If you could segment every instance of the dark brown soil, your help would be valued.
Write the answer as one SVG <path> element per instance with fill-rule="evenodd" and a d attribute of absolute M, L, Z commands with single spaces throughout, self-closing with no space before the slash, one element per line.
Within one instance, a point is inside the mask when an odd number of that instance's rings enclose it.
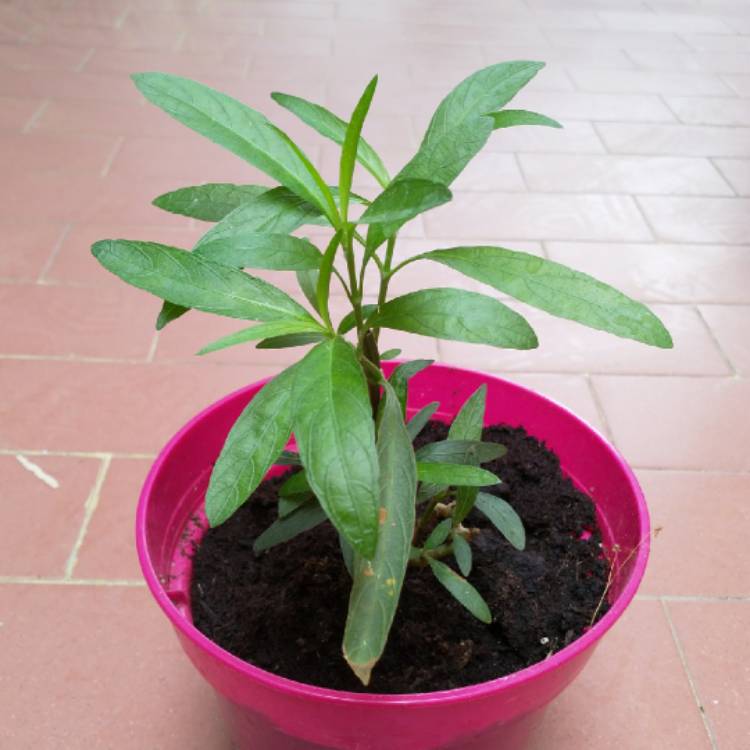
<path fill-rule="evenodd" d="M 369 692 L 404 693 L 450 689 L 497 678 L 538 662 L 580 636 L 587 628 L 605 590 L 608 568 L 602 557 L 592 501 L 561 474 L 558 458 L 522 429 L 496 426 L 485 429 L 484 438 L 507 445 L 508 455 L 484 466 L 503 479 L 501 494 L 513 505 L 525 524 L 527 539 L 526 551 L 517 551 L 476 511 L 466 522 L 483 530 L 474 543 L 474 567 L 469 579 L 488 603 L 495 619 L 489 627 L 476 620 L 443 589 L 428 569 L 409 569 L 400 604 L 385 653 L 374 672 Z M 252 550 L 253 539 L 275 520 L 278 479 L 263 483 L 248 503 L 222 526 L 208 531 L 195 555 L 191 595 L 195 625 L 208 637 L 237 656 L 274 673 L 306 683 L 350 691 L 364 691 L 341 657 L 341 643 L 351 581 L 341 559 L 337 535 L 328 522 L 257 557 Z M 433 421 L 418 439 L 418 445 L 447 437 L 447 426 Z"/>

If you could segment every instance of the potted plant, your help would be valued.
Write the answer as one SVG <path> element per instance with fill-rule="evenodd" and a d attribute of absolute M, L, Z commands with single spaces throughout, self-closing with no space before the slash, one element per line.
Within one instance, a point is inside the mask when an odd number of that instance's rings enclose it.
<path fill-rule="evenodd" d="M 670 335 L 648 308 L 589 276 L 527 253 L 487 245 L 437 249 L 394 263 L 397 232 L 408 220 L 451 199 L 449 186 L 496 129 L 520 125 L 561 126 L 543 114 L 503 108 L 543 65 L 524 61 L 495 64 L 468 77 L 441 102 L 414 157 L 393 179 L 361 133 L 378 80 L 370 81 L 347 123 L 319 105 L 286 94 L 273 94 L 274 100 L 342 148 L 338 184 L 332 188 L 295 143 L 260 113 L 197 82 L 156 72 L 133 77 L 144 96 L 175 118 L 270 175 L 280 186 L 214 184 L 185 188 L 156 198 L 159 208 L 214 223 L 191 251 L 146 242 L 103 240 L 91 248 L 99 262 L 122 279 L 165 300 L 156 325 L 160 329 L 192 308 L 258 323 L 207 345 L 200 354 L 257 341 L 259 347 L 313 346 L 300 360 L 275 377 L 230 395 L 197 416 L 170 441 L 149 473 L 138 510 L 137 539 L 144 575 L 191 659 L 217 690 L 241 748 L 304 748 L 436 750 L 440 748 L 519 748 L 543 707 L 572 679 L 636 591 L 647 557 L 648 520 L 640 490 L 630 470 L 602 437 L 560 406 L 499 378 L 422 361 L 385 362 L 399 353 L 379 351 L 380 330 L 388 328 L 440 338 L 529 350 L 538 342 L 525 319 L 494 297 L 455 288 L 424 289 L 389 298 L 389 281 L 406 265 L 419 261 L 436 262 L 554 315 L 658 347 L 672 347 Z M 559 636 L 536 632 L 532 656 L 515 671 L 485 674 L 469 685 L 464 671 L 476 642 L 508 639 L 496 602 L 512 613 L 515 595 L 540 608 L 534 592 L 542 577 L 524 579 L 502 599 L 479 590 L 515 561 L 520 569 L 545 563 L 534 538 L 525 553 L 526 532 L 542 523 L 553 546 L 586 557 L 585 577 L 599 577 L 599 589 L 583 613 L 563 604 L 558 620 L 576 622 Z M 409 661 L 418 657 L 441 666 L 444 688 L 367 690 L 388 643 L 402 596 L 414 580 L 432 621 L 444 619 L 459 628 L 458 653 L 424 639 L 390 666 L 397 687 L 406 672 L 417 686 Z M 563 515 L 563 502 L 585 509 L 583 521 L 551 523 L 514 510 L 525 480 L 554 487 L 548 513 Z M 217 645 L 232 627 L 222 607 L 228 601 L 252 618 L 267 640 L 238 637 L 253 652 L 249 663 Z M 328 615 L 341 603 L 327 595 L 343 586 L 350 590 L 339 657 L 317 653 L 331 638 Z M 276 287 L 243 271 L 247 268 L 294 271 L 309 305 L 305 307 Z M 297 664 L 317 657 L 320 668 L 347 675 L 357 687 L 295 679 Z M 383 190 L 372 201 L 351 192 L 356 162 L 372 174 Z M 341 321 L 333 321 L 328 302 L 332 283 L 341 283 L 352 309 Z M 332 236 L 324 249 L 292 233 L 309 224 L 329 226 Z M 363 296 L 365 271 L 373 266 L 381 277 L 377 300 L 367 305 Z M 263 645 L 285 646 L 289 659 L 262 656 Z M 287 613 L 278 621 L 270 613 L 279 590 Z M 505 443 L 532 452 L 512 462 Z M 323 554 L 310 552 L 316 533 L 328 546 Z M 265 578 L 282 570 L 286 582 L 269 587 Z M 500 559 L 501 567 L 482 574 L 479 566 Z M 320 599 L 311 607 L 302 600 L 311 589 Z M 574 594 L 578 595 L 589 584 L 576 579 Z"/>

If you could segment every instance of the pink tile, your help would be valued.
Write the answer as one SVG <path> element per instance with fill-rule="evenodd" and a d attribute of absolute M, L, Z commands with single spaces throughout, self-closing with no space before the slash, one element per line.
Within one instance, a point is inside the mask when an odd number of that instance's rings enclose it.
<path fill-rule="evenodd" d="M 42 99 L 30 99 L 11 97 L 0 97 L 0 131 L 9 131 L 20 132 L 31 119 L 34 114 L 38 111 L 42 103 Z"/>
<path fill-rule="evenodd" d="M 734 195 L 731 189 L 708 159 L 668 157 L 628 156 L 600 156 L 545 154 L 520 154 L 518 158 L 526 181 L 531 190 L 555 192 L 626 193 L 674 195 Z"/>
<path fill-rule="evenodd" d="M 500 153 L 484 152 L 476 156 L 452 185 L 452 189 L 456 190 L 479 191 L 513 191 L 526 192 L 526 184 L 516 161 L 513 155 Z"/>
<path fill-rule="evenodd" d="M 484 194 L 455 194 L 452 203 L 425 214 L 424 220 L 427 235 L 431 237 L 452 236 L 464 236 L 467 240 L 497 236 L 512 236 L 529 239 L 630 240 L 648 240 L 651 235 L 631 197 L 616 195 L 583 195 L 490 193 Z"/>
<path fill-rule="evenodd" d="M 686 43 L 692 48 L 699 51 L 736 52 L 750 52 L 750 40 L 746 36 L 723 34 L 696 33 L 694 34 L 687 34 L 683 37 Z"/>
<path fill-rule="evenodd" d="M 729 374 L 730 370 L 702 321 L 694 309 L 686 306 L 652 306 L 653 311 L 658 315 L 672 335 L 675 345 L 673 349 L 660 349 L 617 337 L 516 303 L 511 305 L 525 317 L 537 334 L 540 347 L 530 350 L 511 350 L 446 341 L 440 343 L 442 354 L 453 362 L 472 361 L 484 368 L 501 371 L 554 372 L 631 373 L 715 375 Z M 483 286 L 482 291 L 486 293 L 490 290 Z"/>
<path fill-rule="evenodd" d="M 208 225 L 201 222 L 199 227 L 189 229 L 188 220 L 180 217 L 175 217 L 155 209 L 149 208 L 156 218 L 160 213 L 175 226 L 154 225 L 156 226 L 122 225 L 113 220 L 111 224 L 75 224 L 66 235 L 45 277 L 49 281 L 92 285 L 111 284 L 123 285 L 122 281 L 101 267 L 91 254 L 90 247 L 94 242 L 108 238 L 117 238 L 157 242 L 189 250 L 207 229 Z M 154 193 L 141 195 L 141 203 L 146 207 Z"/>
<path fill-rule="evenodd" d="M 711 746 L 694 702 L 667 624 L 658 602 L 636 601 L 613 630 L 607 635 L 576 682 L 552 704 L 529 750 L 579 750 L 585 747 L 617 747 L 623 750 L 640 750 L 658 746 L 659 750 L 710 750 Z"/>
<path fill-rule="evenodd" d="M 122 284 L 113 288 L 81 288 L 61 286 L 21 285 L 0 286 L 0 319 L 14 320 L 14 324 L 0 328 L 0 355 L 71 356 L 146 359 L 153 336 L 152 323 L 158 309 L 158 302 L 145 293 Z"/>
<path fill-rule="evenodd" d="M 750 741 L 750 679 L 748 672 L 750 652 L 746 635 L 750 626 L 750 602 L 669 602 L 668 607 L 695 683 L 695 687 L 719 748 L 739 749 L 747 746 Z"/>
<path fill-rule="evenodd" d="M 572 120 L 564 122 L 564 128 L 520 127 L 502 129 L 494 133 L 487 145 L 488 151 L 509 152 L 540 152 L 591 153 L 596 154 L 605 152 L 602 142 L 591 123 Z M 560 113 L 550 106 L 546 106 L 540 109 L 545 114 L 554 118 L 560 118 Z"/>
<path fill-rule="evenodd" d="M 688 596 L 744 596 L 747 592 L 747 582 L 750 578 L 750 556 L 747 551 L 745 530 L 750 522 L 750 507 L 747 502 L 750 492 L 750 474 L 640 470 L 638 475 L 648 503 L 653 528 L 661 528 L 660 532 L 652 541 L 650 562 L 641 592 L 646 594 Z"/>
<path fill-rule="evenodd" d="M 589 30 L 551 30 L 546 34 L 553 44 L 563 44 L 569 46 L 576 46 L 589 49 L 589 51 L 601 49 L 624 49 L 688 50 L 689 46 L 682 38 L 672 33 L 655 31 L 616 31 L 604 30 L 592 35 Z"/>
<path fill-rule="evenodd" d="M 121 453 L 155 453 L 184 423 L 201 409 L 234 390 L 278 371 L 279 367 L 253 367 L 203 362 L 184 364 L 77 363 L 53 361 L 6 360 L 0 370 L 0 389 L 7 395 L 0 410 L 0 447 L 20 450 L 36 448 L 71 451 L 97 451 Z"/>
<path fill-rule="evenodd" d="M 729 75 L 724 77 L 724 79 L 738 95 L 745 97 L 750 96 L 750 75 L 744 74 L 746 75 Z M 745 50 L 750 52 L 750 46 Z M 743 37 L 743 39 L 747 39 L 747 37 Z"/>
<path fill-rule="evenodd" d="M 739 374 L 745 376 L 750 375 L 750 339 L 747 328 L 750 320 L 750 306 L 737 306 L 703 305 L 699 310 L 708 324 L 719 345 Z"/>
<path fill-rule="evenodd" d="M 750 302 L 750 248 L 742 246 L 675 244 L 614 244 L 550 242 L 546 246 L 551 259 L 579 270 L 584 271 L 634 297 L 646 301 L 685 302 Z"/>
<path fill-rule="evenodd" d="M 73 550 L 84 516 L 84 505 L 93 488 L 100 463 L 97 459 L 30 455 L 21 457 L 26 462 L 32 462 L 27 468 L 14 456 L 0 456 L 0 507 L 3 513 L 5 540 L 0 551 L 0 576 L 61 576 L 65 573 L 66 563 Z M 43 472 L 44 481 L 33 473 L 35 469 Z"/>
<path fill-rule="evenodd" d="M 730 27 L 720 19 L 712 17 L 709 12 L 700 15 L 688 13 L 678 13 L 672 12 L 661 14 L 629 10 L 625 11 L 613 10 L 611 11 L 602 11 L 597 14 L 605 28 L 626 31 L 662 31 L 675 33 L 710 32 L 722 34 L 731 32 Z"/>
<path fill-rule="evenodd" d="M 602 70 L 594 68 L 572 68 L 568 71 L 580 90 L 609 93 L 647 93 L 681 95 L 726 95 L 731 93 L 729 87 L 717 76 L 706 74 L 661 73 L 650 71 Z"/>
<path fill-rule="evenodd" d="M 68 70 L 76 70 L 84 61 L 88 51 L 84 49 L 50 45 L 20 45 L 0 44 L 0 63 L 5 67 L 22 70 L 49 70 L 53 71 Z"/>
<path fill-rule="evenodd" d="M 129 75 L 141 71 L 158 71 L 193 78 L 199 78 L 206 75 L 217 76 L 234 76 L 241 77 L 244 71 L 242 66 L 238 66 L 230 60 L 224 60 L 220 52 L 206 52 L 205 54 L 174 52 L 167 50 L 141 50 L 111 49 L 98 49 L 85 66 L 86 72 L 97 73 Z M 205 22 L 205 16 L 200 23 Z"/>
<path fill-rule="evenodd" d="M 46 70 L 9 70 L 0 70 L 0 95 L 5 96 L 52 98 L 68 98 L 85 99 L 109 102 L 140 102 L 142 97 L 126 75 L 106 75 Z M 61 33 L 67 37 L 70 31 L 61 29 Z"/>
<path fill-rule="evenodd" d="M 74 586 L 4 585 L 0 602 L 4 647 L 0 653 L 0 669 L 5 677 L 0 687 L 5 714 L 4 737 L 13 748 L 89 747 L 140 750 L 145 747 L 163 750 L 198 750 L 202 748 L 226 748 L 229 744 L 213 694 L 183 654 L 167 621 L 144 588 Z M 54 613 L 54 627 L 50 627 L 50 613 Z"/>
<path fill-rule="evenodd" d="M 666 102 L 683 123 L 698 125 L 721 125 L 744 126 L 750 125 L 750 101 L 735 98 L 691 96 L 687 97 L 667 97 Z"/>
<path fill-rule="evenodd" d="M 4 168 L 15 173 L 28 172 L 75 172 L 79 174 L 90 173 L 99 174 L 105 166 L 113 153 L 117 142 L 115 138 L 103 136 L 81 135 L 65 135 L 32 133 L 21 135 L 6 134 L 2 137 L 7 154 L 4 161 Z"/>
<path fill-rule="evenodd" d="M 637 199 L 658 239 L 667 241 L 739 244 L 746 242 L 750 228 L 750 199 L 730 198 L 676 197 L 665 197 L 648 196 Z"/>
<path fill-rule="evenodd" d="M 750 161 L 742 159 L 715 159 L 714 163 L 734 189 L 738 196 L 750 196 Z"/>
<path fill-rule="evenodd" d="M 42 271 L 64 233 L 64 226 L 60 224 L 51 224 L 23 225 L 2 222 L 1 229 L 3 238 L 0 253 L 0 280 L 31 281 L 36 279 Z"/>
<path fill-rule="evenodd" d="M 594 376 L 593 381 L 618 446 L 635 467 L 740 471 L 750 471 L 750 457 L 745 447 L 750 437 L 750 428 L 744 414 L 750 399 L 750 380 L 710 377 L 680 377 Z"/>
<path fill-rule="evenodd" d="M 142 576 L 135 549 L 134 520 L 140 490 L 151 464 L 151 460 L 129 459 L 113 459 L 100 492 L 97 506 L 78 554 L 77 564 L 73 572 L 75 578 L 94 579 L 141 580 Z"/>

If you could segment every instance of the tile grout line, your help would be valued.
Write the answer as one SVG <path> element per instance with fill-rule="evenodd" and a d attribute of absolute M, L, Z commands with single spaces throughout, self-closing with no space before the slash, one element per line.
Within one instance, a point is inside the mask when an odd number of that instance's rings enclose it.
<path fill-rule="evenodd" d="M 728 197 L 736 197 L 738 198 L 747 197 L 740 194 L 734 186 L 725 175 L 720 167 L 716 162 L 717 159 L 727 157 L 718 157 L 715 156 L 711 157 L 705 157 L 712 166 L 719 176 L 731 191 L 732 195 Z M 750 160 L 740 159 L 744 161 L 750 161 Z"/>
<path fill-rule="evenodd" d="M 97 50 L 92 46 L 86 53 L 82 59 L 74 66 L 73 71 L 77 73 L 81 73 L 92 58 Z"/>
<path fill-rule="evenodd" d="M 687 661 L 686 655 L 677 632 L 667 605 L 666 601 L 660 599 L 661 607 L 669 627 L 673 641 L 675 646 L 692 694 L 700 715 L 711 746 L 712 750 L 719 750 L 713 730 L 698 692 L 696 684 Z"/>
<path fill-rule="evenodd" d="M 45 98 L 35 110 L 29 119 L 22 128 L 21 131 L 24 134 L 29 134 L 51 103 L 50 98 Z"/>
<path fill-rule="evenodd" d="M 588 389 L 594 403 L 597 414 L 601 420 L 605 435 L 612 444 L 619 449 L 613 435 L 611 427 L 599 395 L 595 387 L 590 373 L 586 373 L 584 376 Z"/>
<path fill-rule="evenodd" d="M 158 330 L 154 332 L 145 360 L 146 363 L 150 363 L 154 362 L 154 360 L 158 345 L 159 341 L 160 333 Z"/>
<path fill-rule="evenodd" d="M 124 145 L 125 140 L 124 136 L 118 136 L 114 146 L 107 158 L 100 172 L 100 176 L 104 178 L 108 175 L 114 161 Z"/>
<path fill-rule="evenodd" d="M 68 223 L 65 224 L 52 249 L 49 256 L 36 279 L 36 284 L 46 284 L 45 276 L 51 269 L 64 243 L 72 229 L 72 224 Z"/>
<path fill-rule="evenodd" d="M 720 355 L 729 369 L 731 375 L 735 378 L 739 378 L 739 374 L 734 364 L 721 345 L 715 333 L 704 316 L 698 304 L 697 303 L 694 307 L 696 313 L 703 325 L 709 337 L 715 346 Z"/>
<path fill-rule="evenodd" d="M 21 450 L 4 448 L 0 448 L 0 456 L 6 456 L 15 457 L 20 454 L 31 456 L 43 457 L 48 456 L 82 458 L 96 459 L 102 461 L 107 458 L 116 459 L 143 460 L 141 459 L 152 460 L 156 458 L 157 453 L 133 453 L 112 451 L 108 452 L 96 451 L 73 451 L 41 449 L 33 449 Z"/>
<path fill-rule="evenodd" d="M 113 26 L 114 29 L 118 30 L 122 29 L 124 24 L 133 11 L 133 7 L 129 3 L 115 20 Z"/>
<path fill-rule="evenodd" d="M 101 463 L 91 491 L 84 505 L 84 517 L 77 537 L 69 557 L 66 563 L 64 577 L 69 580 L 72 579 L 74 570 L 78 561 L 78 556 L 86 535 L 94 513 L 98 505 L 102 488 L 112 461 L 112 454 L 105 454 L 101 459 Z"/>
<path fill-rule="evenodd" d="M 684 595 L 667 595 L 645 594 L 637 594 L 635 598 L 640 600 L 647 601 L 680 602 L 696 602 L 719 603 L 750 603 L 750 595 L 728 595 L 724 596 Z"/>
<path fill-rule="evenodd" d="M 145 581 L 125 579 L 98 579 L 94 578 L 90 579 L 84 578 L 76 579 L 24 576 L 0 576 L 0 585 L 51 585 L 74 586 L 117 587 L 145 587 Z"/>

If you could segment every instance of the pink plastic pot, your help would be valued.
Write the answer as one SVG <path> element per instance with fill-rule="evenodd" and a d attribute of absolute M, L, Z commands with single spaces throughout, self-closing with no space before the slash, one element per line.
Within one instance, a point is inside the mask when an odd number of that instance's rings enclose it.
<path fill-rule="evenodd" d="M 641 490 L 628 466 L 601 435 L 566 409 L 536 393 L 493 376 L 435 364 L 411 380 L 409 408 L 413 411 L 433 400 L 442 403 L 437 417 L 448 421 L 480 383 L 488 386 L 486 422 L 522 425 L 556 452 L 566 473 L 595 500 L 606 547 L 619 546 L 618 574 L 610 591 L 611 610 L 581 638 L 543 662 L 503 678 L 457 690 L 405 695 L 356 694 L 319 688 L 279 677 L 239 660 L 206 638 L 192 625 L 189 607 L 190 551 L 201 535 L 204 523 L 201 507 L 210 472 L 228 431 L 245 405 L 263 385 L 262 381 L 229 395 L 200 413 L 172 438 L 153 465 L 143 488 L 137 514 L 137 547 L 148 587 L 172 623 L 187 655 L 216 691 L 230 723 L 238 750 L 471 750 L 520 750 L 542 715 L 544 708 L 582 669 L 600 639 L 618 619 L 635 594 L 648 558 L 649 521 Z"/>

